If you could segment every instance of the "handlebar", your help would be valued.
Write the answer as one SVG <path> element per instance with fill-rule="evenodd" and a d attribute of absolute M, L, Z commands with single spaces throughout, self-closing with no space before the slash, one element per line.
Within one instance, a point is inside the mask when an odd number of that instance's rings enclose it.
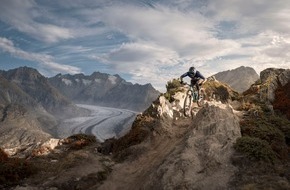
<path fill-rule="evenodd" d="M 186 82 L 181 82 L 182 85 L 185 86 L 191 87 L 191 85 Z"/>

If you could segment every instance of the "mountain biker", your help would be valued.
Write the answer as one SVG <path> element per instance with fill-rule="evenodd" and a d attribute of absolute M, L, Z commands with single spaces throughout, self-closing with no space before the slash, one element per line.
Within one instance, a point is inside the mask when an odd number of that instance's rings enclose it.
<path fill-rule="evenodd" d="M 201 86 L 205 80 L 205 78 L 199 71 L 194 68 L 196 67 L 190 67 L 188 72 L 187 72 L 180 76 L 180 83 L 183 83 L 183 78 L 187 76 L 191 78 L 191 86 L 194 87 L 192 86 L 196 85 L 198 91 L 200 90 L 199 86 Z"/>

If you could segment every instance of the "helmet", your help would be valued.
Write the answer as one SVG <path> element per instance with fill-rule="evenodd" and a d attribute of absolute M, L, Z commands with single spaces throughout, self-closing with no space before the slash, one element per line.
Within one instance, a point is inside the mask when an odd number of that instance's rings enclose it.
<path fill-rule="evenodd" d="M 189 70 L 189 72 L 194 72 L 195 71 L 195 67 L 190 67 Z"/>

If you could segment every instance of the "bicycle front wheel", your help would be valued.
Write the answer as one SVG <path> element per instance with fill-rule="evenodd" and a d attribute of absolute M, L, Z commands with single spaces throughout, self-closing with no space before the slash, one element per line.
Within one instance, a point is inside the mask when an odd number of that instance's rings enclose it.
<path fill-rule="evenodd" d="M 187 94 L 184 101 L 184 116 L 188 117 L 191 116 L 192 116 L 192 95 L 191 93 L 187 93 Z"/>
<path fill-rule="evenodd" d="M 205 103 L 206 98 L 206 94 L 205 94 L 204 90 L 200 90 L 197 102 L 197 104 L 199 107 L 203 107 Z"/>

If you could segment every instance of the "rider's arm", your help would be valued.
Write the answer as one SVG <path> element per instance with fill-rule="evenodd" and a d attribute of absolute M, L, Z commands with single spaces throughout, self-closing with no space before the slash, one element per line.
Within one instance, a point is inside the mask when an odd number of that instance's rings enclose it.
<path fill-rule="evenodd" d="M 196 71 L 196 73 L 195 77 L 205 80 L 205 77 L 198 71 Z"/>
<path fill-rule="evenodd" d="M 184 74 L 180 76 L 180 81 L 182 82 L 184 77 L 188 76 L 188 72 L 184 73 Z"/>
<path fill-rule="evenodd" d="M 205 77 L 198 71 L 197 70 L 195 77 L 199 78 L 200 80 L 198 82 L 199 85 L 202 85 L 204 83 L 205 79 Z"/>

